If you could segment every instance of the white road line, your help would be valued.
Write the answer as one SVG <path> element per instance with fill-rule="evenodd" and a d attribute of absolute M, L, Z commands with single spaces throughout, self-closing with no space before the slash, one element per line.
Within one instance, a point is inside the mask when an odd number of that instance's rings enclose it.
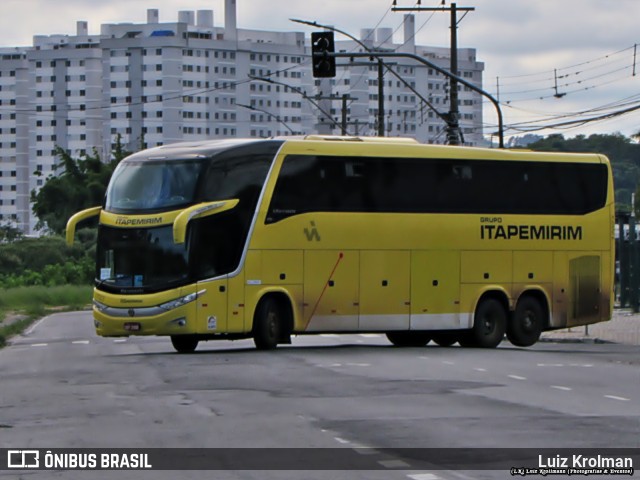
<path fill-rule="evenodd" d="M 428 360 L 430 357 L 425 356 L 422 356 L 418 357 L 419 359 Z"/>
<path fill-rule="evenodd" d="M 125 338 L 123 339 L 114 339 L 113 342 L 116 343 L 122 343 L 127 342 L 127 339 Z"/>
<path fill-rule="evenodd" d="M 379 464 L 386 468 L 407 468 L 411 466 L 407 463 L 401 460 L 381 460 L 383 461 L 378 461 Z"/>
<path fill-rule="evenodd" d="M 513 379 L 520 380 L 525 380 L 528 378 L 516 375 L 508 375 L 508 377 Z"/>
<path fill-rule="evenodd" d="M 569 364 L 569 366 L 576 367 L 580 367 L 589 368 L 594 366 L 591 364 Z"/>
<path fill-rule="evenodd" d="M 538 363 L 537 366 L 542 367 L 563 367 L 564 365 L 565 364 L 559 363 L 554 364 Z"/>
<path fill-rule="evenodd" d="M 368 363 L 347 363 L 346 366 L 350 366 L 365 367 L 369 367 L 372 365 Z"/>
<path fill-rule="evenodd" d="M 487 370 L 483 368 L 474 368 L 475 371 L 482 372 L 486 372 Z"/>
<path fill-rule="evenodd" d="M 340 367 L 343 365 L 339 363 L 333 363 L 335 364 L 330 364 L 327 366 L 332 367 Z"/>
<path fill-rule="evenodd" d="M 572 388 L 564 386 L 555 385 L 551 385 L 551 389 L 552 388 L 564 391 L 571 391 L 572 389 Z"/>
<path fill-rule="evenodd" d="M 372 447 L 358 446 L 354 447 L 354 451 L 362 455 L 372 455 L 377 454 L 380 452 Z"/>
<path fill-rule="evenodd" d="M 75 340 L 77 341 L 72 341 L 72 344 L 81 344 L 86 345 L 90 343 L 90 341 L 88 340 Z"/>
<path fill-rule="evenodd" d="M 630 399 L 628 398 L 612 395 L 604 395 L 605 398 L 622 401 L 630 401 Z"/>
<path fill-rule="evenodd" d="M 334 441 L 335 440 L 339 443 L 344 444 L 348 444 L 351 442 L 349 441 L 339 437 L 334 437 Z"/>
<path fill-rule="evenodd" d="M 438 480 L 441 478 L 436 475 L 431 473 L 426 473 L 424 474 L 419 474 L 407 475 L 407 477 L 413 480 Z"/>
<path fill-rule="evenodd" d="M 43 317 L 23 332 L 23 336 L 27 336 L 31 334 L 44 320 L 48 318 L 49 317 Z"/>
<path fill-rule="evenodd" d="M 34 344 L 31 344 L 31 347 L 39 347 L 48 346 L 48 343 L 38 343 Z"/>
<path fill-rule="evenodd" d="M 455 362 L 447 361 L 442 361 L 443 364 L 450 365 L 455 365 Z"/>

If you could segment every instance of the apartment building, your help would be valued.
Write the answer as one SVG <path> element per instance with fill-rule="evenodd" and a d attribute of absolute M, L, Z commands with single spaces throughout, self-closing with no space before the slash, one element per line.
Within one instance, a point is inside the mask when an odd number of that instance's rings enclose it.
<path fill-rule="evenodd" d="M 98 35 L 90 35 L 87 22 L 78 21 L 76 35 L 34 36 L 33 46 L 0 48 L 0 224 L 12 223 L 28 234 L 33 234 L 37 220 L 31 212 L 30 191 L 37 190 L 54 170 L 56 145 L 78 156 L 94 150 L 107 159 L 118 134 L 129 150 L 175 142 L 207 138 L 256 137 L 318 133 L 346 134 L 375 135 L 379 132 L 379 80 L 377 63 L 339 61 L 338 74 L 334 79 L 316 79 L 312 77 L 309 40 L 303 32 L 272 32 L 237 28 L 235 0 L 225 0 L 224 26 L 215 26 L 213 10 L 180 11 L 175 22 L 161 22 L 158 9 L 147 10 L 147 23 L 103 24 Z M 448 80 L 433 70 L 405 59 L 388 62 L 400 78 L 386 71 L 383 78 L 384 111 L 383 115 L 384 135 L 416 137 L 420 142 L 445 143 L 444 123 L 436 111 L 448 111 Z M 338 51 L 363 51 L 362 43 L 369 49 L 415 53 L 444 68 L 448 68 L 449 49 L 414 45 L 414 16 L 405 15 L 403 42 L 394 43 L 391 29 L 361 30 L 360 41 L 336 41 Z M 464 143 L 474 145 L 482 141 L 482 98 L 460 86 L 459 100 Z M 459 49 L 459 74 L 481 87 L 483 64 L 475 58 L 475 49 Z"/>

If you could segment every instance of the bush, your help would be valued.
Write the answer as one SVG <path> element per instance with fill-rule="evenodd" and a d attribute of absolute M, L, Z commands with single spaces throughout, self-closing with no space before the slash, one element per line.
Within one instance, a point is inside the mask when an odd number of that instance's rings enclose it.
<path fill-rule="evenodd" d="M 93 281 L 95 269 L 94 265 L 96 234 L 96 229 L 83 229 L 78 232 L 78 242 L 72 247 L 68 247 L 61 236 L 48 236 L 37 238 L 22 238 L 9 243 L 0 244 L 0 288 L 12 288 L 20 286 L 30 286 L 41 285 L 45 286 L 72 285 L 88 285 Z"/>

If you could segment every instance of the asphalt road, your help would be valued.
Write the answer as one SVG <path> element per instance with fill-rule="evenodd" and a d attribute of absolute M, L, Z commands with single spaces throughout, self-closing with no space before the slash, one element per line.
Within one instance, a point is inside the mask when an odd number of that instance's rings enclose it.
<path fill-rule="evenodd" d="M 311 447 L 348 449 L 361 457 L 365 470 L 339 471 L 284 471 L 236 470 L 208 472 L 80 472 L 58 471 L 0 472 L 0 478 L 49 479 L 147 478 L 280 479 L 357 479 L 424 480 L 511 478 L 508 470 L 429 470 L 428 464 L 396 449 L 411 448 L 562 448 L 591 448 L 640 447 L 640 347 L 614 344 L 540 343 L 524 350 L 504 342 L 497 350 L 428 347 L 403 349 L 392 347 L 383 335 L 302 336 L 272 352 L 256 352 L 251 341 L 201 343 L 195 355 L 175 355 L 168 338 L 103 339 L 95 336 L 89 311 L 48 316 L 0 352 L 0 448 L 180 448 Z"/>

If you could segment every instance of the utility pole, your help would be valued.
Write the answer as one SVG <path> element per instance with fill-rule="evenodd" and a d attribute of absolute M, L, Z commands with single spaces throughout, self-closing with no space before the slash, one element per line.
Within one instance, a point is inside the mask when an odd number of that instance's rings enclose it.
<path fill-rule="evenodd" d="M 447 137 L 450 145 L 457 145 L 461 143 L 462 135 L 459 124 L 458 87 L 458 82 L 456 78 L 458 74 L 457 39 L 457 26 L 459 22 L 457 18 L 458 12 L 465 12 L 460 22 L 468 12 L 476 10 L 474 7 L 457 7 L 457 3 L 451 3 L 451 7 L 445 7 L 443 2 L 443 6 L 439 7 L 424 7 L 420 6 L 412 7 L 396 7 L 396 0 L 393 1 L 392 11 L 450 11 L 450 40 L 451 44 L 450 63 L 450 72 L 453 76 L 449 77 L 450 85 L 450 98 L 449 121 L 447 125 Z"/>
<path fill-rule="evenodd" d="M 344 94 L 341 96 L 332 96 L 334 95 L 326 96 L 317 95 L 313 98 L 316 100 L 341 100 L 341 134 L 345 136 L 348 135 L 347 128 L 348 123 L 347 120 L 347 100 L 357 100 L 357 97 L 352 97 L 348 94 Z"/>
<path fill-rule="evenodd" d="M 382 61 L 378 60 L 378 137 L 384 137 L 385 130 L 384 125 L 384 70 Z"/>

